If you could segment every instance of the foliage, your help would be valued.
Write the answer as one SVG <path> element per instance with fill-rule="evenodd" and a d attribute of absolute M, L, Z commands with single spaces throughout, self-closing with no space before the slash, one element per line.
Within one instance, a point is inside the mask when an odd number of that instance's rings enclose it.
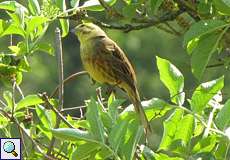
<path fill-rule="evenodd" d="M 222 101 L 221 91 L 224 87 L 224 75 L 204 83 L 202 79 L 206 68 L 216 65 L 209 64 L 211 59 L 217 55 L 229 50 L 229 27 L 230 5 L 228 1 L 222 0 L 199 1 L 161 0 L 136 1 L 126 0 L 121 1 L 111 0 L 89 0 L 82 2 L 78 0 L 72 0 L 70 4 L 66 4 L 64 0 L 29 0 L 27 5 L 14 1 L 6 1 L 0 2 L 0 9 L 7 15 L 0 18 L 0 38 L 10 37 L 7 50 L 2 50 L 0 56 L 0 79 L 6 87 L 1 96 L 5 100 L 0 100 L 0 131 L 1 137 L 21 137 L 23 141 L 23 158 L 40 159 L 45 157 L 51 159 L 121 159 L 130 160 L 134 159 L 161 160 L 214 159 L 220 160 L 229 158 L 230 99 L 226 95 L 227 102 Z M 61 27 L 63 39 L 69 32 L 70 22 L 73 18 L 76 22 L 91 21 L 103 27 L 120 30 L 126 32 L 152 27 L 156 27 L 170 34 L 184 36 L 183 46 L 191 57 L 191 71 L 199 81 L 193 92 L 192 96 L 185 94 L 184 84 L 186 83 L 186 78 L 176 66 L 164 58 L 156 57 L 160 79 L 169 92 L 170 101 L 158 98 L 142 101 L 147 118 L 151 123 L 159 119 L 164 119 L 163 126 L 164 130 L 158 149 L 154 148 L 154 144 L 145 144 L 144 129 L 139 123 L 132 104 L 120 111 L 124 101 L 116 98 L 112 93 L 106 101 L 97 94 L 97 101 L 93 96 L 85 102 L 86 114 L 79 118 L 68 116 L 62 116 L 64 109 L 60 110 L 61 101 L 45 94 L 36 93 L 24 96 L 20 86 L 23 81 L 24 72 L 30 72 L 31 68 L 29 58 L 37 53 L 44 52 L 54 56 L 54 45 L 42 41 L 50 27 Z M 223 69 L 229 67 L 229 55 L 224 55 L 219 66 L 223 66 Z M 93 16 L 95 12 L 103 12 L 106 20 L 102 21 Z"/>

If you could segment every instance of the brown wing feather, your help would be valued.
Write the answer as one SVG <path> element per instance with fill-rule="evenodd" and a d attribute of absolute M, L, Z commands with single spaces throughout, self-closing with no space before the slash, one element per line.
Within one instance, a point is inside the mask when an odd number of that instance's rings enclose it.
<path fill-rule="evenodd" d="M 135 90 L 136 88 L 136 79 L 135 75 L 134 70 L 128 59 L 124 53 L 118 46 L 116 43 L 107 37 L 102 38 L 100 37 L 97 41 L 97 43 L 95 43 L 96 55 L 100 55 L 104 60 L 108 62 L 112 71 L 113 73 L 114 71 L 114 76 L 119 76 L 115 78 L 118 79 L 119 79 L 123 81 L 129 85 L 129 86 Z"/>

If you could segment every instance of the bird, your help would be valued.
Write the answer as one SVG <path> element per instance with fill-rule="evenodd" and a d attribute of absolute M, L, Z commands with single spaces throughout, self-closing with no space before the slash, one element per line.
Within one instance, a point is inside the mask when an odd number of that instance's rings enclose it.
<path fill-rule="evenodd" d="M 76 26 L 72 31 L 78 38 L 80 42 L 80 55 L 82 63 L 84 68 L 89 74 L 92 79 L 100 83 L 108 84 L 113 86 L 117 86 L 126 92 L 133 105 L 136 112 L 140 121 L 140 124 L 144 127 L 145 135 L 151 134 L 152 130 L 142 106 L 139 94 L 137 87 L 137 82 L 136 75 L 132 66 L 129 60 L 121 48 L 111 39 L 107 35 L 100 27 L 92 23 L 88 22 L 89 23 L 82 23 Z"/>

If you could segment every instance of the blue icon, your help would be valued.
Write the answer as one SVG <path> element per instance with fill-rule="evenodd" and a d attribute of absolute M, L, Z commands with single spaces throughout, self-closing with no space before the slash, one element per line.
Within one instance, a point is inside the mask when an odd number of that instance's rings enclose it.
<path fill-rule="evenodd" d="M 9 141 L 8 141 L 3 144 L 3 148 L 5 152 L 10 153 L 15 157 L 19 156 L 18 155 L 18 154 L 15 150 L 15 146 L 13 142 Z"/>

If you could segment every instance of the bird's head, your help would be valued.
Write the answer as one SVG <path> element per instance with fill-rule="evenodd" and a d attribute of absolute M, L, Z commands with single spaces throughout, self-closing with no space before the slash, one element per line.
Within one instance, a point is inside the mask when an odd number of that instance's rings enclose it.
<path fill-rule="evenodd" d="M 84 24 L 80 24 L 73 29 L 72 32 L 77 36 L 81 43 L 82 42 L 83 42 L 95 37 L 102 36 L 106 36 L 106 34 L 101 28 L 96 25 L 92 23 L 82 23 Z"/>

